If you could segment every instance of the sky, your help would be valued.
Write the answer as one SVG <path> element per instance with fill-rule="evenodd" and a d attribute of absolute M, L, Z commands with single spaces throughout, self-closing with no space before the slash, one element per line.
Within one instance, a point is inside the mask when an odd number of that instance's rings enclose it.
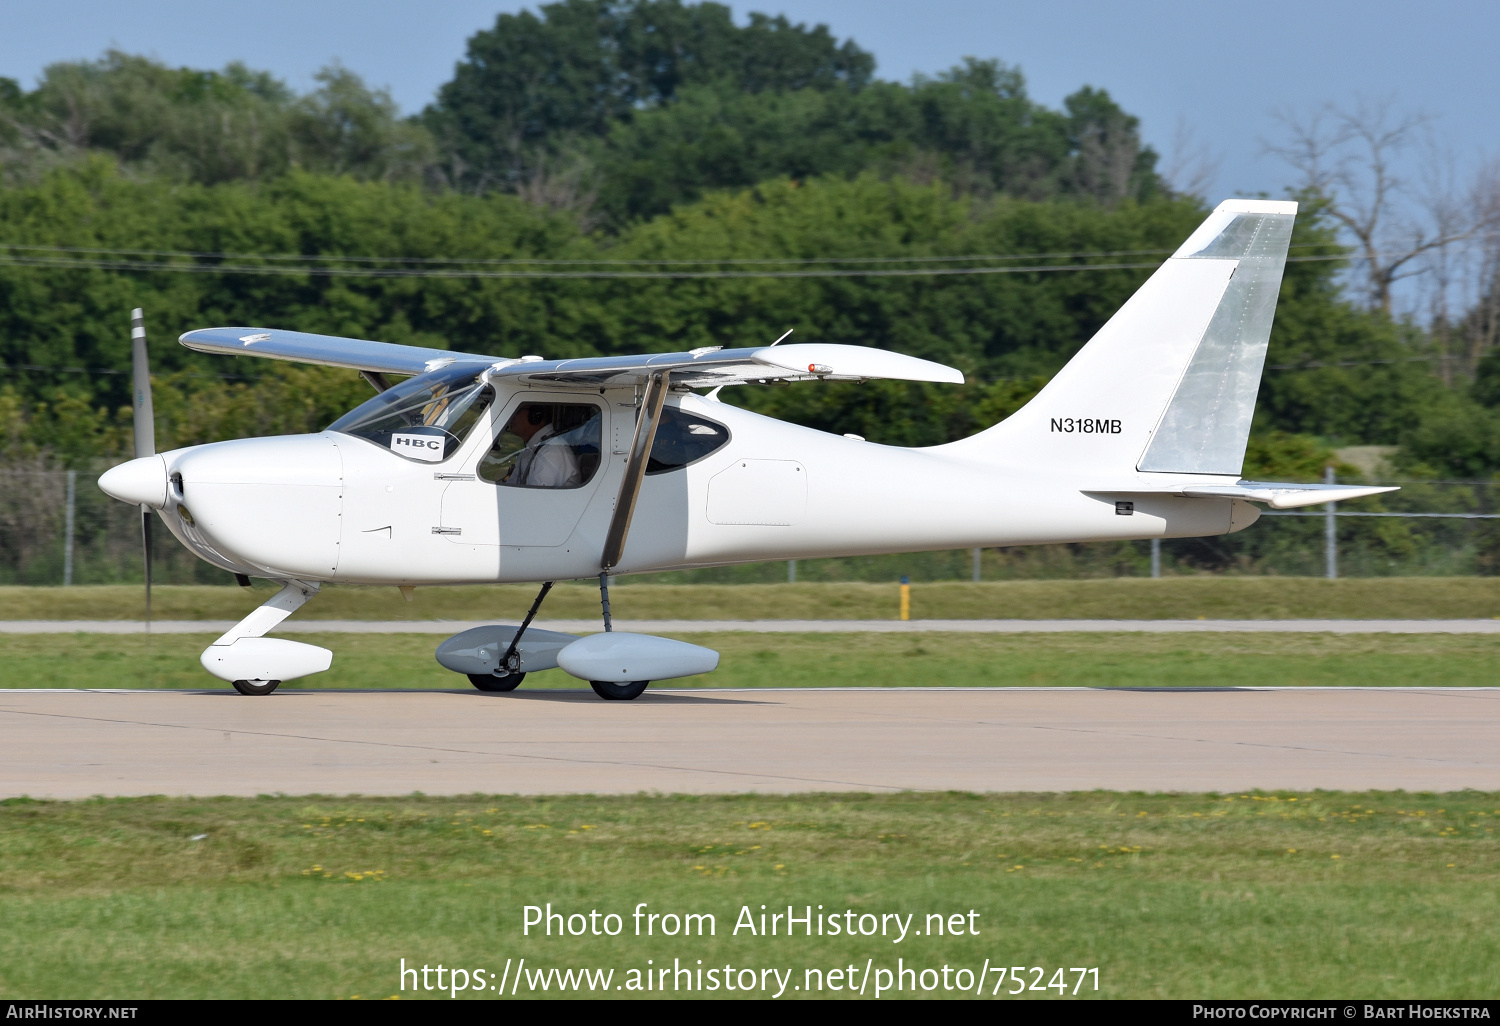
<path fill-rule="evenodd" d="M 1126 110 L 1141 118 L 1144 137 L 1171 163 L 1181 128 L 1218 164 L 1206 192 L 1210 201 L 1236 194 L 1281 194 L 1293 174 L 1262 145 L 1282 138 L 1273 110 L 1307 110 L 1321 103 L 1352 104 L 1358 96 L 1391 100 L 1396 110 L 1429 114 L 1462 167 L 1476 168 L 1484 155 L 1500 153 L 1500 75 L 1495 72 L 1494 51 L 1500 36 L 1500 5 L 1490 0 L 1428 0 L 1420 5 L 1392 0 L 1263 0 L 1247 5 L 1169 0 L 759 0 L 731 5 L 740 21 L 750 9 L 785 14 L 794 22 L 821 23 L 876 55 L 878 77 L 899 80 L 940 71 L 968 57 L 997 58 L 1022 68 L 1034 98 L 1053 107 L 1084 83 L 1108 89 Z M 172 65 L 219 68 L 232 59 L 268 70 L 304 91 L 318 69 L 336 59 L 375 85 L 387 87 L 406 113 L 423 108 L 462 57 L 467 37 L 493 24 L 497 13 L 536 6 L 507 0 L 445 0 L 421 4 L 388 0 L 258 0 L 253 4 L 216 0 L 0 0 L 0 73 L 31 89 L 40 71 L 52 61 L 97 57 L 108 47 L 152 55 Z"/>

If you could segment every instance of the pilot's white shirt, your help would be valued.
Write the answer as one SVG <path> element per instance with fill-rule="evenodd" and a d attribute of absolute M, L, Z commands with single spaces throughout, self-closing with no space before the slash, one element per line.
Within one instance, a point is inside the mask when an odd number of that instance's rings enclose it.
<path fill-rule="evenodd" d="M 515 472 L 507 483 L 524 486 L 557 488 L 572 487 L 581 483 L 581 473 L 577 458 L 567 441 L 557 437 L 556 425 L 548 424 L 541 428 L 529 441 L 518 458 Z"/>

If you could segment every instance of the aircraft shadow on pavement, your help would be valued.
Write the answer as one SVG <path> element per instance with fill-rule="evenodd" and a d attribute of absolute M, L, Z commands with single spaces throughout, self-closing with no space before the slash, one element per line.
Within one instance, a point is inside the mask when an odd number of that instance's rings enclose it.
<path fill-rule="evenodd" d="M 590 689 L 542 689 L 487 693 L 470 689 L 403 688 L 283 688 L 266 697 L 273 699 L 293 695 L 316 696 L 345 695 L 450 695 L 482 700 L 504 700 L 623 705 L 644 703 L 654 705 L 750 704 L 754 705 L 779 704 L 774 701 L 723 697 L 705 697 L 648 691 L 632 703 L 606 703 Z M 230 698 L 245 698 L 231 689 L 171 689 L 169 693 Z"/>
<path fill-rule="evenodd" d="M 1251 687 L 1231 686 L 1101 686 L 1094 690 L 1130 692 L 1167 693 L 1195 693 L 1206 692 L 1210 693 L 1231 692 L 1254 692 L 1262 689 Z"/>
<path fill-rule="evenodd" d="M 703 697 L 690 695 L 646 692 L 631 703 L 604 703 L 592 690 L 572 689 L 547 689 L 549 690 L 517 691 L 498 693 L 471 692 L 471 697 L 507 700 L 518 700 L 569 703 L 600 703 L 614 705 L 634 704 L 669 705 L 777 704 L 771 701 L 721 697 Z M 463 692 L 454 691 L 449 693 L 462 694 Z"/>

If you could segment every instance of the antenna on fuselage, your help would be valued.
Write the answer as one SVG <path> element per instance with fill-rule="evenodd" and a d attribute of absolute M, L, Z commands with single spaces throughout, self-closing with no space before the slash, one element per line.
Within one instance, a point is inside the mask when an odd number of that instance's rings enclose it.
<path fill-rule="evenodd" d="M 789 328 L 786 332 L 769 346 L 773 347 L 783 341 L 792 334 L 794 330 L 793 328 Z"/>

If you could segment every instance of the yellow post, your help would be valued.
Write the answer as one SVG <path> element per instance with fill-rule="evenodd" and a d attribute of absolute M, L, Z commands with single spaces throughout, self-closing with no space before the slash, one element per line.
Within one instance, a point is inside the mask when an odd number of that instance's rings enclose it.
<path fill-rule="evenodd" d="M 900 620 L 905 621 L 910 620 L 910 589 L 909 578 L 903 575 L 901 578 L 900 589 Z"/>

